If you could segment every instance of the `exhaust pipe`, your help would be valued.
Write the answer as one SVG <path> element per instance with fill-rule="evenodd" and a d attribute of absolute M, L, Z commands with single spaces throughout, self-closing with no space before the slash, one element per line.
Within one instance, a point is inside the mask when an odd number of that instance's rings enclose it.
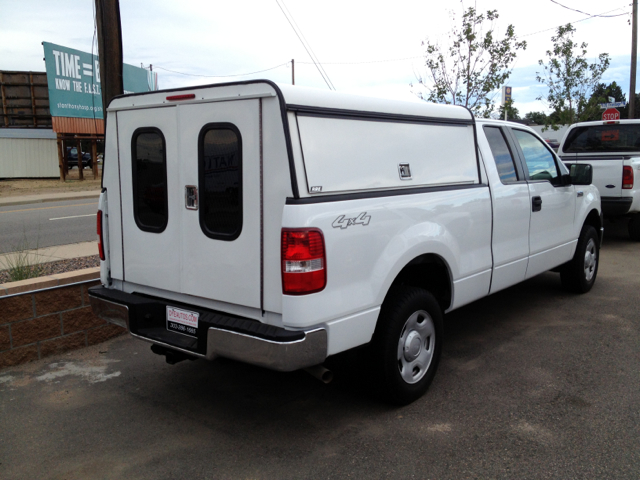
<path fill-rule="evenodd" d="M 333 373 L 322 365 L 317 365 L 303 369 L 308 373 L 316 378 L 322 382 L 326 384 L 330 383 L 333 379 Z"/>
<path fill-rule="evenodd" d="M 151 344 L 151 351 L 156 354 L 165 356 L 165 359 L 168 364 L 173 365 L 181 361 L 188 360 L 192 361 L 197 360 L 197 358 L 181 352 L 170 349 L 154 344 Z"/>

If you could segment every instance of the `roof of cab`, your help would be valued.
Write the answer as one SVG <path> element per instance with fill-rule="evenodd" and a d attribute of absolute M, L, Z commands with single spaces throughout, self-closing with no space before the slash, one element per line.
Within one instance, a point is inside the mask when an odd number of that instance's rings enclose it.
<path fill-rule="evenodd" d="M 594 121 L 580 122 L 570 125 L 570 129 L 587 126 L 597 126 L 619 124 L 623 125 L 626 124 L 636 124 L 640 123 L 640 119 L 622 119 L 618 120 L 598 120 Z"/>
<path fill-rule="evenodd" d="M 181 101 L 178 103 L 200 103 L 208 101 L 238 99 L 263 96 L 278 96 L 288 108 L 294 106 L 333 110 L 346 110 L 360 112 L 376 112 L 394 115 L 416 116 L 469 121 L 473 121 L 473 116 L 469 110 L 461 106 L 457 106 L 387 99 L 298 86 L 277 84 L 268 80 L 256 80 L 254 81 L 226 83 L 123 95 L 116 97 L 111 101 L 108 110 L 150 107 L 173 102 L 166 98 L 174 95 L 195 93 L 195 99 Z"/>

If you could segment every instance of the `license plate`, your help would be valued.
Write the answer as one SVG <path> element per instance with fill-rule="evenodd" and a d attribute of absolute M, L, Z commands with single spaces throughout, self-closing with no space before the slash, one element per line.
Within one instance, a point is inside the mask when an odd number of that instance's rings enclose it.
<path fill-rule="evenodd" d="M 199 313 L 166 306 L 167 330 L 189 336 L 197 337 L 198 327 Z"/>

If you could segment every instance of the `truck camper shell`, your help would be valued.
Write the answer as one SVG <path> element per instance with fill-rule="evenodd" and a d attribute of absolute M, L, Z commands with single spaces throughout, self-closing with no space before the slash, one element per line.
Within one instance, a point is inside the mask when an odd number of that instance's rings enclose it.
<path fill-rule="evenodd" d="M 247 99 L 276 100 L 280 109 L 287 156 L 290 167 L 292 199 L 368 191 L 379 191 L 371 196 L 378 196 L 381 190 L 418 188 L 479 183 L 479 165 L 475 145 L 475 125 L 472 113 L 464 107 L 382 99 L 288 85 L 281 85 L 265 80 L 260 80 L 123 95 L 115 98 L 107 110 L 114 111 L 242 100 Z M 412 178 L 410 182 L 398 180 L 395 175 L 397 167 L 389 158 L 390 153 L 396 158 L 421 161 L 411 169 Z M 459 164 L 450 158 L 476 158 L 473 165 L 467 160 L 462 173 Z M 402 144 L 408 151 L 398 151 L 398 136 L 406 138 Z M 371 144 L 363 145 L 360 139 L 364 136 L 369 137 Z M 190 98 L 185 92 L 191 92 L 195 97 Z M 336 170 L 345 173 L 336 177 Z M 180 91 L 182 95 L 170 95 Z M 332 181 L 323 175 L 333 177 Z"/>

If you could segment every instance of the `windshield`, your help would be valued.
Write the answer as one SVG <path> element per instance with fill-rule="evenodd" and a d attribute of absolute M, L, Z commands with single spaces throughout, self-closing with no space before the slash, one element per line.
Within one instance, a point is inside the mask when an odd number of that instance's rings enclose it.
<path fill-rule="evenodd" d="M 578 127 L 570 131 L 563 147 L 563 153 L 607 153 L 640 152 L 640 123 L 637 124 L 624 124 L 598 125 Z"/>

